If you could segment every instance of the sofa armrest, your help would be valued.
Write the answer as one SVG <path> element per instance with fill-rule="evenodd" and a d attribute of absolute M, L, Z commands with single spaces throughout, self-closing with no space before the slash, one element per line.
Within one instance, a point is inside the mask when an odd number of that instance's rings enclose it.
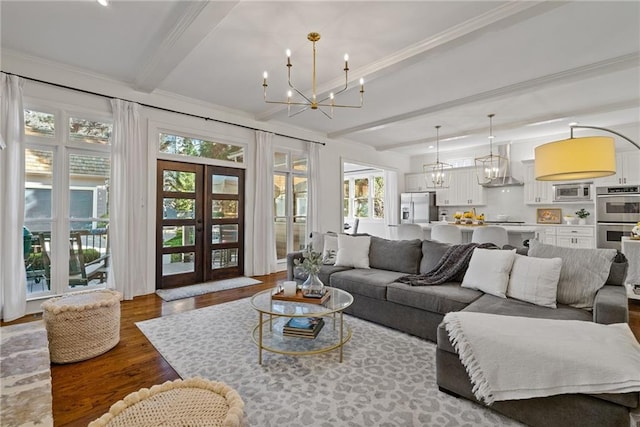
<path fill-rule="evenodd" d="M 602 324 L 628 323 L 629 317 L 626 287 L 618 285 L 605 285 L 597 292 L 594 303 L 593 312 L 593 322 Z"/>
<path fill-rule="evenodd" d="M 304 259 L 303 256 L 303 251 L 299 251 L 295 252 L 289 253 L 287 255 L 287 280 L 295 280 L 294 270 L 295 266 L 294 261 L 296 259 L 300 259 L 300 260 Z"/>

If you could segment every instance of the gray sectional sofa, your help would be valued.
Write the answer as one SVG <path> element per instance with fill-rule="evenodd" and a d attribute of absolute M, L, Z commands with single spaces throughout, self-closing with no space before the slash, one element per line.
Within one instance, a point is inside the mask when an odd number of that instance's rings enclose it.
<path fill-rule="evenodd" d="M 626 259 L 620 254 L 612 265 L 606 285 L 598 291 L 592 311 L 559 304 L 553 309 L 509 298 L 500 298 L 472 289 L 461 287 L 461 282 L 449 282 L 434 286 L 411 286 L 397 281 L 401 276 L 429 272 L 440 260 L 451 245 L 429 240 L 394 241 L 372 236 L 369 251 L 369 269 L 323 265 L 319 277 L 327 285 L 345 290 L 353 295 L 354 303 L 345 312 L 437 343 L 436 360 L 438 386 L 442 391 L 476 401 L 469 378 L 442 324 L 445 313 L 462 310 L 512 316 L 591 321 L 606 324 L 628 322 L 628 305 L 624 283 L 627 267 Z M 639 392 L 613 395 L 583 395 L 573 394 L 531 399 L 495 402 L 491 407 L 495 410 L 529 425 L 540 426 L 629 426 L 629 411 L 639 406 Z M 303 257 L 301 251 L 288 255 L 288 280 L 304 281 L 304 273 L 295 268 L 294 259 Z M 313 248 L 323 248 L 322 234 L 313 233 Z"/>

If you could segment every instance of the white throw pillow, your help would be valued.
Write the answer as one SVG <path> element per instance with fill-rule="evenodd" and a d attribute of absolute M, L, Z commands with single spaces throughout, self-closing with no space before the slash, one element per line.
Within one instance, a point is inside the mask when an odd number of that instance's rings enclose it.
<path fill-rule="evenodd" d="M 340 266 L 369 269 L 369 258 L 370 236 L 352 236 L 341 234 L 337 235 L 338 248 L 335 265 Z"/>
<path fill-rule="evenodd" d="M 473 252 L 469 265 L 462 282 L 461 286 L 467 288 L 475 289 L 502 298 L 506 298 L 506 292 L 509 281 L 509 277 L 516 254 L 514 250 L 501 250 L 476 248 Z"/>
<path fill-rule="evenodd" d="M 556 308 L 556 299 L 558 283 L 562 266 L 562 258 L 554 258 L 548 259 L 525 256 L 516 254 L 510 276 L 506 295 L 509 297 L 545 307 Z"/>
<path fill-rule="evenodd" d="M 338 239 L 336 235 L 330 234 L 324 234 L 324 247 L 322 252 L 323 258 L 323 264 L 328 265 L 335 265 L 336 259 L 338 248 Z"/>

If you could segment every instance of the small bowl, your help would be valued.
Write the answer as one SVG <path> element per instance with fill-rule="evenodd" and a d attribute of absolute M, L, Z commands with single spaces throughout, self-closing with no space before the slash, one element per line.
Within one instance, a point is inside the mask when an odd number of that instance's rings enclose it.
<path fill-rule="evenodd" d="M 497 216 L 497 220 L 500 221 L 508 221 L 509 217 L 509 215 L 500 214 L 498 215 Z"/>

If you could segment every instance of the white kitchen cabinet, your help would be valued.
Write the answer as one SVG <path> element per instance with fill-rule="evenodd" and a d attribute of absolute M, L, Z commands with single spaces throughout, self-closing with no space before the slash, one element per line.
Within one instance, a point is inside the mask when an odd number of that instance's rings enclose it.
<path fill-rule="evenodd" d="M 426 182 L 423 173 L 413 173 L 409 174 L 405 174 L 405 192 L 411 192 L 426 191 Z"/>
<path fill-rule="evenodd" d="M 616 156 L 616 174 L 607 177 L 601 178 L 595 180 L 596 186 L 640 184 L 640 151 L 634 151 L 617 152 Z"/>
<path fill-rule="evenodd" d="M 594 227 L 590 226 L 586 227 L 558 227 L 556 231 L 556 245 L 559 246 L 577 248 L 595 248 Z"/>
<path fill-rule="evenodd" d="M 450 170 L 450 175 L 449 188 L 436 191 L 436 204 L 439 206 L 478 206 L 486 204 L 485 197 L 485 188 L 478 184 L 474 168 L 455 168 Z"/>
<path fill-rule="evenodd" d="M 525 174 L 524 177 L 524 202 L 529 205 L 542 204 L 547 204 L 552 203 L 553 193 L 552 183 L 549 181 L 537 181 L 535 178 L 535 165 L 534 161 L 526 161 L 523 162 Z"/>
<path fill-rule="evenodd" d="M 556 227 L 538 227 L 535 232 L 535 238 L 540 242 L 546 244 L 552 245 L 556 245 Z"/>

